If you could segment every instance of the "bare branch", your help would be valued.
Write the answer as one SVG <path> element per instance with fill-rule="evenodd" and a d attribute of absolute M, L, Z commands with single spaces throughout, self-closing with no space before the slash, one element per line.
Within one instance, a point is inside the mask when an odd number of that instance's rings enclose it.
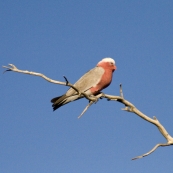
<path fill-rule="evenodd" d="M 62 82 L 54 80 L 51 79 L 40 73 L 33 72 L 31 71 L 23 70 L 19 70 L 15 65 L 11 64 L 10 63 L 8 68 L 8 66 L 3 66 L 1 67 L 6 68 L 8 69 L 4 72 L 9 71 L 11 71 L 25 74 L 37 76 L 41 77 L 49 82 L 56 84 L 63 85 L 71 87 L 76 91 L 80 94 L 78 95 L 82 95 L 86 98 L 91 101 L 93 101 L 94 101 L 94 102 L 98 99 L 94 97 L 90 97 L 84 92 L 80 92 L 74 85 L 70 84 L 65 76 L 64 77 L 66 81 L 67 82 Z"/>
<path fill-rule="evenodd" d="M 94 102 L 92 101 L 90 101 L 88 105 L 87 105 L 83 111 L 78 117 L 78 119 L 82 117 L 82 116 L 87 110 Z"/>
<path fill-rule="evenodd" d="M 24 70 L 20 70 L 15 66 L 13 64 L 9 64 L 9 68 L 8 66 L 3 66 L 1 67 L 6 68 L 8 69 L 4 72 L 8 71 L 12 71 L 15 72 L 22 73 L 30 75 L 38 76 L 43 78 L 49 82 L 56 84 L 62 85 L 66 85 L 66 83 L 65 82 L 61 82 L 59 81 L 53 80 L 40 73 L 38 73 L 30 71 Z"/>
<path fill-rule="evenodd" d="M 147 153 L 144 154 L 140 156 L 138 156 L 134 158 L 131 159 L 134 160 L 142 158 L 149 155 L 150 154 L 155 151 L 158 147 L 163 146 L 161 147 L 168 146 L 173 145 L 173 144 L 169 144 L 168 143 L 164 144 L 158 144 L 152 149 Z"/>
<path fill-rule="evenodd" d="M 144 114 L 137 109 L 133 104 L 126 100 L 121 97 L 117 96 L 115 96 L 104 94 L 104 97 L 110 100 L 116 101 L 114 100 L 116 100 L 121 103 L 125 105 L 125 108 L 121 109 L 123 110 L 134 113 L 143 119 L 155 125 L 159 130 L 163 136 L 164 136 L 167 141 L 167 143 L 165 144 L 157 144 L 152 150 L 145 154 L 141 156 L 136 157 L 131 160 L 133 160 L 147 156 L 153 152 L 160 146 L 168 146 L 173 145 L 173 139 L 162 125 L 155 116 L 153 119 Z"/>
<path fill-rule="evenodd" d="M 87 99 L 89 100 L 89 103 L 78 118 L 80 118 L 88 109 L 92 104 L 97 102 L 99 98 L 106 98 L 107 100 L 116 101 L 117 101 L 125 105 L 125 109 L 124 107 L 122 110 L 134 113 L 143 119 L 156 126 L 160 132 L 164 137 L 167 141 L 167 143 L 165 144 L 158 144 L 151 150 L 147 153 L 140 156 L 138 156 L 132 159 L 133 160 L 134 160 L 147 156 L 156 150 L 158 147 L 163 146 L 168 146 L 173 145 L 173 137 L 169 135 L 169 134 L 164 127 L 158 120 L 154 115 L 153 119 L 149 117 L 140 111 L 130 102 L 124 99 L 122 88 L 122 84 L 120 84 L 120 96 L 115 96 L 102 93 L 97 94 L 99 95 L 93 96 L 89 96 L 84 92 L 80 92 L 74 85 L 70 84 L 66 77 L 64 76 L 66 82 L 62 82 L 54 80 L 51 79 L 40 73 L 33 72 L 25 70 L 20 70 L 15 66 L 13 64 L 9 64 L 9 66 L 4 66 L 2 67 L 7 69 L 4 73 L 8 71 L 10 71 L 27 74 L 41 77 L 48 81 L 49 82 L 56 84 L 68 86 L 73 88 L 77 93 L 77 94 L 82 95 Z"/>

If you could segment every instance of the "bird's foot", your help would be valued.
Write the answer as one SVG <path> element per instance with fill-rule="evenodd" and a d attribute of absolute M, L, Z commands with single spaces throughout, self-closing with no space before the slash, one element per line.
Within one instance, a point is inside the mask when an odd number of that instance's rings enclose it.
<path fill-rule="evenodd" d="M 94 100 L 91 100 L 95 103 L 96 103 L 100 100 L 98 99 L 101 99 L 104 94 L 102 93 L 100 93 L 96 95 L 92 95 L 91 98 Z"/>
<path fill-rule="evenodd" d="M 96 104 L 99 100 L 99 98 L 97 96 L 93 96 L 93 99 L 94 97 L 95 101 L 92 101 Z"/>

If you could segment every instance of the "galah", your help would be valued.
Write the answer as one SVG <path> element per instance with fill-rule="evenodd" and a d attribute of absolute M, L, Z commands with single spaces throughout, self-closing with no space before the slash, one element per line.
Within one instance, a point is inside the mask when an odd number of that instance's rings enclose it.
<path fill-rule="evenodd" d="M 88 95 L 96 95 L 100 93 L 100 91 L 109 86 L 112 80 L 113 73 L 116 69 L 115 61 L 111 58 L 108 57 L 103 59 L 99 62 L 98 62 L 97 66 L 86 73 L 73 85 L 81 92 L 85 92 Z M 84 97 L 83 95 L 78 96 L 80 95 L 72 88 L 70 88 L 64 95 L 57 97 L 54 98 L 50 101 L 53 103 L 52 106 L 54 111 L 60 107 L 72 101 L 74 101 Z"/>

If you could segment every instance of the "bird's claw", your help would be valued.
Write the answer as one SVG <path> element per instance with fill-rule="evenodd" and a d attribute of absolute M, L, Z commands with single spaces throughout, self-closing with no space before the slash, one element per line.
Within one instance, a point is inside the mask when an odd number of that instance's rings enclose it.
<path fill-rule="evenodd" d="M 96 103 L 100 100 L 98 99 L 102 99 L 104 97 L 104 93 L 101 92 L 95 96 L 93 96 L 95 100 L 92 102 Z"/>
<path fill-rule="evenodd" d="M 98 97 L 93 95 L 90 97 L 94 100 L 91 101 L 96 104 L 99 100 L 100 97 Z"/>
<path fill-rule="evenodd" d="M 94 101 L 95 105 L 99 100 L 99 98 L 95 97 L 96 100 Z"/>

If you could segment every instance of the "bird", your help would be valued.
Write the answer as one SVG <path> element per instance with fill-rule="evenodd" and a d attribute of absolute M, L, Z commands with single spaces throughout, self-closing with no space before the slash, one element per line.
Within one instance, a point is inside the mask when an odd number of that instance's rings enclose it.
<path fill-rule="evenodd" d="M 95 96 L 100 93 L 100 91 L 109 86 L 112 80 L 113 74 L 113 73 L 117 68 L 114 59 L 110 58 L 111 57 L 106 57 L 97 63 L 96 67 L 90 70 L 81 77 L 74 85 L 79 91 L 80 92 L 84 92 L 89 96 L 93 95 Z M 84 97 L 83 95 L 79 95 L 73 88 L 69 88 L 66 93 L 58 97 L 53 98 L 51 101 L 53 109 L 53 111 L 70 102 L 80 99 Z"/>

